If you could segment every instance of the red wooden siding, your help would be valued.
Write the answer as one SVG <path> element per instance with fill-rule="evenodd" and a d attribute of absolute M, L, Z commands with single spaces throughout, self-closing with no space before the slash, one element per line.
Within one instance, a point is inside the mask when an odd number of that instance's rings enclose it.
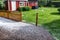
<path fill-rule="evenodd" d="M 30 2 L 29 3 L 29 7 L 32 8 L 31 6 L 32 6 Z"/>
<path fill-rule="evenodd" d="M 34 2 L 26 1 L 24 1 L 24 5 L 22 6 L 30 6 L 28 7 L 32 8 L 32 6 L 38 6 L 37 2 L 32 1 Z M 11 4 L 12 0 L 9 0 L 8 9 L 10 11 L 12 11 L 12 2 Z M 17 9 L 17 8 L 21 6 L 20 3 L 21 2 L 23 1 L 18 1 L 16 0 L 16 11 Z"/>
<path fill-rule="evenodd" d="M 28 6 L 28 2 L 25 1 L 25 6 Z"/>
<path fill-rule="evenodd" d="M 16 1 L 16 11 L 19 6 L 19 1 Z"/>
<path fill-rule="evenodd" d="M 26 6 L 26 1 L 24 2 L 25 4 L 24 5 Z"/>
<path fill-rule="evenodd" d="M 10 6 L 10 11 L 12 11 L 12 6 L 11 1 L 9 2 Z"/>
<path fill-rule="evenodd" d="M 29 5 L 32 9 L 32 6 L 38 6 L 37 2 L 29 2 Z"/>

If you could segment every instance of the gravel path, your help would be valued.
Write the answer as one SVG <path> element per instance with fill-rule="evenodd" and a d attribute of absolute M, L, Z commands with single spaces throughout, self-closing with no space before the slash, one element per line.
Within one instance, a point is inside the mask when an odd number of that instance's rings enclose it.
<path fill-rule="evenodd" d="M 31 24 L 29 24 L 21 22 L 17 22 L 10 20 L 0 17 L 0 40 L 54 40 L 52 36 L 51 36 L 49 32 L 41 27 L 37 27 Z"/>

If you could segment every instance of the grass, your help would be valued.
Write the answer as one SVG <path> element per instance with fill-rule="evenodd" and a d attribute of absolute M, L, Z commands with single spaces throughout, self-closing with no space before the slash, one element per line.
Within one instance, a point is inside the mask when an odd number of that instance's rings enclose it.
<path fill-rule="evenodd" d="M 35 23 L 35 19 L 36 15 L 35 17 L 36 13 L 40 13 L 39 14 L 38 18 L 39 17 L 38 23 L 39 25 L 43 25 L 45 29 L 46 27 L 52 35 L 53 35 L 56 40 L 60 40 L 60 15 L 57 10 L 59 8 L 47 8 L 41 7 L 41 8 L 34 10 L 27 11 L 23 12 L 23 20 L 25 20 L 27 22 L 31 23 Z"/>

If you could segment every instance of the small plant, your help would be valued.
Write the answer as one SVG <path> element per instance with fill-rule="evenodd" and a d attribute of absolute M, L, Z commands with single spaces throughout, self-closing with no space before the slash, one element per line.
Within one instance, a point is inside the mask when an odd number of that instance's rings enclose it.
<path fill-rule="evenodd" d="M 28 11 L 32 8 L 26 7 L 20 7 L 16 10 L 21 11 Z"/>

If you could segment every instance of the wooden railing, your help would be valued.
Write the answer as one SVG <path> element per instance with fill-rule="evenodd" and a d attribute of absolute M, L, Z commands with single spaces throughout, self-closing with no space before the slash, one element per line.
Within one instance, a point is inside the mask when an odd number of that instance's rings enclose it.
<path fill-rule="evenodd" d="M 22 13 L 20 11 L 20 14 L 14 13 L 15 12 L 5 11 L 0 11 L 0 17 L 4 17 L 10 19 L 17 21 L 22 21 Z"/>

